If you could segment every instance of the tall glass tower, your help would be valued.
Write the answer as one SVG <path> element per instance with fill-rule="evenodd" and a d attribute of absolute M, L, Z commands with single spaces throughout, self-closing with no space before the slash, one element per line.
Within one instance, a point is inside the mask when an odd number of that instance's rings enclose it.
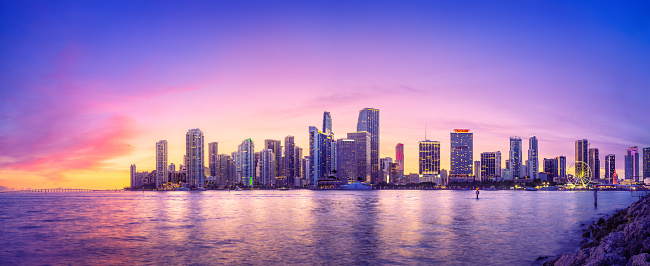
<path fill-rule="evenodd" d="M 536 136 L 532 135 L 529 139 L 528 160 L 528 172 L 531 179 L 539 179 L 538 171 L 539 167 L 538 165 L 539 161 L 538 156 L 538 140 Z"/>
<path fill-rule="evenodd" d="M 643 148 L 643 179 L 650 178 L 650 147 L 645 147 L 647 148 Z"/>
<path fill-rule="evenodd" d="M 365 108 L 360 110 L 358 119 L 357 128 L 357 132 L 364 131 L 370 133 L 371 142 L 370 149 L 370 171 L 371 181 L 374 185 L 381 181 L 380 177 L 379 160 L 380 138 L 379 113 L 379 109 L 369 108 Z"/>
<path fill-rule="evenodd" d="M 469 129 L 454 129 L 454 132 L 450 132 L 451 142 L 450 148 L 451 152 L 450 161 L 451 161 L 450 176 L 457 177 L 470 177 L 473 173 L 473 133 L 469 133 Z"/>
<path fill-rule="evenodd" d="M 250 138 L 244 140 L 238 147 L 237 157 L 236 161 L 237 173 L 237 177 L 238 181 L 243 183 L 248 186 L 253 186 L 255 181 L 255 174 L 254 170 L 255 166 L 254 142 Z"/>
<path fill-rule="evenodd" d="M 613 183 L 613 178 L 616 167 L 615 164 L 615 156 L 614 154 L 610 154 L 605 156 L 605 179 L 610 180 L 610 183 Z"/>
<path fill-rule="evenodd" d="M 186 137 L 186 147 L 185 164 L 187 171 L 187 180 L 190 186 L 198 188 L 205 186 L 205 174 L 204 151 L 204 137 L 202 131 L 199 129 L 192 129 L 187 132 Z"/>
<path fill-rule="evenodd" d="M 402 180 L 404 175 L 404 146 L 402 143 L 398 143 L 396 146 L 396 159 L 395 161 L 398 165 L 398 176 L 397 174 L 398 180 Z"/>
<path fill-rule="evenodd" d="M 520 137 L 510 137 L 510 141 L 509 164 L 508 169 L 509 174 L 512 179 L 520 178 L 522 177 L 521 173 L 522 159 L 522 141 Z"/>
<path fill-rule="evenodd" d="M 156 174 L 155 178 L 156 188 L 159 189 L 163 186 L 161 185 L 168 182 L 168 170 L 167 165 L 168 161 L 167 142 L 166 140 L 162 140 L 156 143 Z"/>
<path fill-rule="evenodd" d="M 354 140 L 354 152 L 356 163 L 357 170 L 356 171 L 357 176 L 355 178 L 361 178 L 363 182 L 371 182 L 371 137 L 370 133 L 364 131 L 362 132 L 353 132 L 347 134 L 347 138 Z"/>
<path fill-rule="evenodd" d="M 635 146 L 633 147 L 629 147 L 626 154 L 625 159 L 625 179 L 628 180 L 632 180 L 635 182 L 639 182 L 639 163 L 638 148 L 639 147 Z"/>
<path fill-rule="evenodd" d="M 590 148 L 588 151 L 588 164 L 590 168 L 592 176 L 591 175 L 590 179 L 596 181 L 600 179 L 600 166 L 599 153 L 599 149 L 597 148 Z"/>
<path fill-rule="evenodd" d="M 210 142 L 209 144 L 208 142 L 209 152 L 209 164 L 210 176 L 216 177 L 217 173 L 217 167 L 218 147 L 218 143 L 216 142 Z"/>
<path fill-rule="evenodd" d="M 576 176 L 578 173 L 582 173 L 585 171 L 584 166 L 584 165 L 588 165 L 588 149 L 589 145 L 588 140 L 584 139 L 580 140 L 575 141 L 575 166 L 574 168 Z M 580 162 L 584 163 L 582 164 L 578 163 Z"/>
<path fill-rule="evenodd" d="M 284 153 L 283 172 L 286 179 L 286 186 L 290 187 L 294 186 L 295 168 L 295 149 L 294 136 L 285 136 L 285 149 Z"/>

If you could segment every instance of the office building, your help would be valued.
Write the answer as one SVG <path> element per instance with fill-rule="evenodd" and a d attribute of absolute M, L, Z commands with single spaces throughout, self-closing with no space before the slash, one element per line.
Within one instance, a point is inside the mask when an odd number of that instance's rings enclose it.
<path fill-rule="evenodd" d="M 137 187 L 137 183 L 136 176 L 137 172 L 136 171 L 136 165 L 134 164 L 133 163 L 130 167 L 130 187 L 133 188 Z"/>
<path fill-rule="evenodd" d="M 156 142 L 156 170 L 155 181 L 156 189 L 161 189 L 164 183 L 165 185 L 168 181 L 168 172 L 167 165 L 168 161 L 167 142 L 165 139 L 160 141 Z"/>
<path fill-rule="evenodd" d="M 295 176 L 295 149 L 294 136 L 286 136 L 285 139 L 284 155 L 283 160 L 282 174 L 286 179 L 286 187 L 290 187 L 294 186 L 295 182 L 294 180 Z"/>
<path fill-rule="evenodd" d="M 650 178 L 650 147 L 645 147 L 647 148 L 643 148 L 643 179 Z"/>
<path fill-rule="evenodd" d="M 372 182 L 371 177 L 371 146 L 372 146 L 370 133 L 364 131 L 360 132 L 347 133 L 347 139 L 350 139 L 354 140 L 355 146 L 354 151 L 356 163 L 355 163 L 357 168 L 356 172 L 356 176 L 357 180 L 360 177 L 363 182 Z"/>
<path fill-rule="evenodd" d="M 451 163 L 450 176 L 457 177 L 467 178 L 473 175 L 473 170 L 472 172 L 473 164 L 473 133 L 469 133 L 469 129 L 454 129 L 454 132 L 450 133 L 451 144 L 450 150 L 451 154 L 450 159 Z"/>
<path fill-rule="evenodd" d="M 639 147 L 635 146 L 633 147 L 629 147 L 627 150 L 625 158 L 625 179 L 627 180 L 631 180 L 634 182 L 639 182 L 639 163 L 638 148 Z"/>
<path fill-rule="evenodd" d="M 510 137 L 510 146 L 509 159 L 507 163 L 508 165 L 509 174 L 511 179 L 523 178 L 522 173 L 522 141 L 520 137 Z"/>
<path fill-rule="evenodd" d="M 357 128 L 357 132 L 362 132 L 364 131 L 370 133 L 370 171 L 371 181 L 374 185 L 379 182 L 379 165 L 380 143 L 380 123 L 379 110 L 372 108 L 365 108 L 360 110 L 358 119 Z"/>
<path fill-rule="evenodd" d="M 338 162 L 337 167 L 337 173 L 336 175 L 338 180 L 352 182 L 356 182 L 357 176 L 357 169 L 355 153 L 355 149 L 356 147 L 354 139 L 337 139 L 337 158 Z"/>
<path fill-rule="evenodd" d="M 607 181 L 608 179 L 610 183 L 614 183 L 613 178 L 616 167 L 615 162 L 615 156 L 614 154 L 610 154 L 605 156 L 605 176 L 604 176 Z"/>
<path fill-rule="evenodd" d="M 390 180 L 393 161 L 393 159 L 389 157 L 385 157 L 387 158 L 380 158 L 380 174 L 381 172 L 380 182 L 384 182 L 389 183 Z"/>
<path fill-rule="evenodd" d="M 259 159 L 257 167 L 258 167 L 258 182 L 262 185 L 268 187 L 272 187 L 276 185 L 275 180 L 276 182 L 276 173 L 275 173 L 277 165 L 275 161 L 277 158 L 272 149 L 265 149 L 260 152 Z"/>
<path fill-rule="evenodd" d="M 281 159 L 282 155 L 282 150 L 281 141 L 279 140 L 266 139 L 264 143 L 264 149 L 270 149 L 273 151 L 275 158 L 275 171 L 276 177 L 280 176 L 282 171 Z"/>
<path fill-rule="evenodd" d="M 238 146 L 237 156 L 235 161 L 237 169 L 237 181 L 247 186 L 253 186 L 255 182 L 255 162 L 254 143 L 251 138 L 247 138 Z"/>
<path fill-rule="evenodd" d="M 398 175 L 397 179 L 392 179 L 396 182 L 402 179 L 404 174 L 404 146 L 401 142 L 396 145 L 396 158 L 395 163 L 399 164 L 398 165 Z"/>
<path fill-rule="evenodd" d="M 529 139 L 528 159 L 527 162 L 528 176 L 532 179 L 539 179 L 538 172 L 539 168 L 538 163 L 539 163 L 538 154 L 538 141 L 537 137 L 533 135 Z"/>
<path fill-rule="evenodd" d="M 575 161 L 574 174 L 577 175 L 584 173 L 588 170 L 586 168 L 585 170 L 585 165 L 588 166 L 588 150 L 589 144 L 587 140 L 585 139 L 581 139 L 583 140 L 579 140 L 575 141 Z"/>
<path fill-rule="evenodd" d="M 501 154 L 499 150 L 495 152 L 485 152 L 481 153 L 481 164 L 480 162 L 481 168 L 481 180 L 486 181 L 501 181 L 502 176 L 501 175 Z"/>
<path fill-rule="evenodd" d="M 186 143 L 185 166 L 187 170 L 187 181 L 191 187 L 200 188 L 205 186 L 205 174 L 204 167 L 205 169 L 204 154 L 204 137 L 202 131 L 198 129 L 192 129 L 187 132 L 186 137 Z"/>
<path fill-rule="evenodd" d="M 544 162 L 543 168 L 543 172 L 546 174 L 548 179 L 552 180 L 557 174 L 558 162 L 557 158 L 552 158 L 550 159 L 544 158 L 543 162 Z"/>
<path fill-rule="evenodd" d="M 557 158 L 556 156 L 557 164 L 557 171 L 555 175 L 555 177 L 566 178 L 566 157 L 564 156 L 558 156 Z"/>
<path fill-rule="evenodd" d="M 297 146 L 294 146 L 294 185 L 297 186 L 301 186 L 302 179 L 306 178 L 303 174 L 302 159 L 303 161 L 303 149 Z"/>
<path fill-rule="evenodd" d="M 474 161 L 474 179 L 477 181 L 482 181 L 481 174 L 482 169 L 481 168 L 481 162 L 479 159 L 478 161 Z"/>
<path fill-rule="evenodd" d="M 316 186 L 318 180 L 328 177 L 332 169 L 331 168 L 331 135 L 326 134 L 315 127 L 311 126 L 309 128 L 310 156 L 309 165 L 309 173 L 310 183 L 312 186 Z"/>
<path fill-rule="evenodd" d="M 209 158 L 208 157 L 209 165 L 209 170 L 210 168 L 209 176 L 216 176 L 216 171 L 217 165 L 216 167 L 217 162 L 218 150 L 218 143 L 216 142 L 210 142 L 209 144 L 208 142 Z"/>
<path fill-rule="evenodd" d="M 588 153 L 588 164 L 591 171 L 592 176 L 589 178 L 593 181 L 598 181 L 600 178 L 600 167 L 599 152 L 598 148 L 589 148 Z"/>
<path fill-rule="evenodd" d="M 425 140 L 419 142 L 419 175 L 431 174 L 435 175 L 440 173 L 440 142 L 438 141 Z"/>

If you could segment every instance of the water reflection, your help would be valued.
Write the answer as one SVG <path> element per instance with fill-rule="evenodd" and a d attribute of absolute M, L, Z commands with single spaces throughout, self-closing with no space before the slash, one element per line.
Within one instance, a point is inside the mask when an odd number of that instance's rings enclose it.
<path fill-rule="evenodd" d="M 152 192 L 138 193 L 124 192 L 21 194 L 0 194 L 0 218 L 3 222 L 0 237 L 0 264 L 283 264 L 289 262 L 301 264 L 428 264 L 433 263 L 456 264 L 532 264 L 538 256 L 562 254 L 579 246 L 581 224 L 629 205 L 634 199 L 624 192 L 599 192 L 599 207 L 593 208 L 593 194 L 588 192 L 541 191 L 536 192 L 484 191 L 476 201 L 474 191 L 294 191 L 262 191 Z"/>

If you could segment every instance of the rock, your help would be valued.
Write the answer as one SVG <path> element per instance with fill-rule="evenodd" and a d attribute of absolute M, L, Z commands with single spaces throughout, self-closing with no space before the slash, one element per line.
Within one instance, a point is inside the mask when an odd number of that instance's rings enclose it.
<path fill-rule="evenodd" d="M 646 253 L 642 253 L 637 255 L 632 256 L 627 264 L 627 266 L 645 266 L 650 265 L 650 254 Z"/>

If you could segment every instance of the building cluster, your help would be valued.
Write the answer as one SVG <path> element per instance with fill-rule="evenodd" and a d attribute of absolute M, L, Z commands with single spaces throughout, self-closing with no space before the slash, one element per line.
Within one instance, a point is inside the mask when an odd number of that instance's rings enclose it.
<path fill-rule="evenodd" d="M 615 154 L 605 155 L 604 174 L 601 178 L 599 148 L 590 148 L 590 143 L 585 139 L 575 141 L 575 163 L 569 167 L 568 174 L 566 157 L 543 158 L 541 166 L 540 163 L 537 137 L 533 135 L 528 138 L 527 160 L 523 160 L 522 137 L 510 137 L 510 148 L 502 168 L 502 153 L 498 151 L 482 152 L 478 160 L 474 161 L 473 134 L 469 129 L 455 129 L 450 134 L 450 170 L 441 169 L 440 154 L 440 141 L 433 141 L 426 138 L 418 143 L 418 155 L 419 173 L 404 174 L 404 144 L 398 143 L 395 148 L 395 159 L 389 157 L 379 158 L 380 136 L 379 109 L 363 108 L 359 113 L 356 132 L 348 132 L 344 138 L 335 138 L 331 114 L 324 111 L 322 128 L 309 126 L 309 150 L 303 155 L 303 150 L 294 144 L 294 136 L 285 137 L 283 146 L 281 140 L 266 139 L 262 151 L 255 152 L 255 144 L 251 138 L 243 140 L 236 151 L 229 154 L 219 154 L 217 141 L 208 143 L 207 162 L 204 154 L 205 138 L 200 129 L 190 129 L 186 135 L 186 151 L 183 164 L 177 169 L 174 164 L 168 164 L 167 140 L 156 141 L 156 169 L 151 172 L 136 172 L 136 165 L 131 165 L 131 188 L 174 189 L 181 187 L 188 188 L 221 188 L 238 186 L 271 188 L 280 187 L 304 187 L 325 184 L 342 184 L 354 182 L 367 182 L 373 184 L 401 184 L 429 182 L 445 186 L 451 182 L 496 181 L 512 180 L 525 182 L 537 179 L 548 182 L 565 182 L 574 175 L 587 175 L 592 182 L 613 184 L 643 182 L 639 173 L 640 163 L 638 147 L 629 147 L 625 156 L 625 178 L 619 178 L 615 169 Z M 650 183 L 650 147 L 643 149 L 643 178 Z"/>

